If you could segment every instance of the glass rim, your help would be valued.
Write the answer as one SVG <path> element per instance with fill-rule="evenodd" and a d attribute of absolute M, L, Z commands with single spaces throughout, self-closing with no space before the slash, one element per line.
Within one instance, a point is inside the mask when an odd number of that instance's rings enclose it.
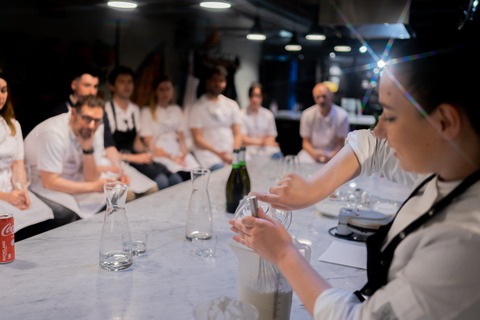
<path fill-rule="evenodd" d="M 113 181 L 115 182 L 108 182 L 104 184 L 104 188 L 108 189 L 113 188 L 119 186 L 122 188 L 128 187 L 128 185 L 122 182 L 118 181 Z"/>

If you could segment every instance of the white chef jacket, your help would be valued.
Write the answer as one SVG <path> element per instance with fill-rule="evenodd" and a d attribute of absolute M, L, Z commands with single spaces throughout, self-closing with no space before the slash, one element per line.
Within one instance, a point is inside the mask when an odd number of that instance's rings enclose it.
<path fill-rule="evenodd" d="M 12 178 L 12 165 L 14 161 L 24 160 L 24 149 L 22 133 L 20 125 L 17 120 L 12 119 L 17 133 L 12 137 L 11 130 L 3 117 L 0 116 L 0 192 L 9 193 L 13 191 Z M 7 202 L 0 199 L 0 212 L 12 213 L 14 218 L 14 228 L 15 232 L 25 227 L 54 218 L 52 210 L 32 193 L 29 193 L 30 203 L 30 207 L 24 211 Z"/>
<path fill-rule="evenodd" d="M 145 137 L 149 136 L 156 140 L 155 146 L 161 148 L 173 157 L 178 156 L 181 150 L 178 140 L 178 133 L 184 131 L 185 123 L 184 115 L 182 110 L 178 105 L 170 104 L 165 108 L 158 106 L 156 107 L 155 112 L 156 119 L 152 118 L 151 109 L 147 106 L 142 108 L 141 115 L 142 129 L 140 133 L 141 137 Z M 154 161 L 164 164 L 171 172 L 186 171 L 201 167 L 200 165 L 190 153 L 185 156 L 186 167 L 183 167 L 167 157 L 156 157 Z"/>
<path fill-rule="evenodd" d="M 389 271 L 387 284 L 362 303 L 350 292 L 334 288 L 326 290 L 317 298 L 314 309 L 315 319 L 396 319 L 400 320 L 431 319 L 480 319 L 480 276 L 478 269 L 480 258 L 478 251 L 480 244 L 480 208 L 478 204 L 478 196 L 480 192 L 480 182 L 477 182 L 463 193 L 442 212 L 437 214 L 423 226 L 406 237 L 397 247 Z M 400 170 L 397 158 L 393 158 L 393 151 L 384 140 L 376 139 L 371 131 L 361 130 L 349 134 L 346 141 L 353 149 L 361 165 L 361 176 L 368 176 L 377 173 L 391 180 L 407 186 L 415 186 L 425 180 L 428 175 L 418 175 Z M 435 178 L 424 186 L 416 196 L 409 200 L 398 214 L 387 236 L 384 246 L 411 222 L 426 212 L 429 208 L 461 183 L 461 181 L 443 182 Z"/>
<path fill-rule="evenodd" d="M 87 218 L 100 210 L 105 204 L 105 198 L 103 193 L 95 192 L 83 194 L 73 195 L 57 191 L 46 189 L 43 185 L 40 175 L 40 171 L 44 171 L 54 173 L 58 173 L 63 178 L 78 182 L 83 182 L 83 154 L 82 149 L 77 138 L 69 125 L 71 112 L 66 113 L 45 120 L 38 125 L 25 137 L 25 162 L 31 166 L 32 178 L 32 183 L 30 188 L 35 192 L 44 197 L 60 204 L 70 209 L 75 212 L 82 218 Z M 103 125 L 101 125 L 94 134 L 94 139 L 93 146 L 95 159 L 98 159 L 105 153 L 103 143 Z"/>
<path fill-rule="evenodd" d="M 189 128 L 197 128 L 202 129 L 202 134 L 204 139 L 215 148 L 220 151 L 226 151 L 232 154 L 234 141 L 232 125 L 241 125 L 241 115 L 238 104 L 234 101 L 220 94 L 218 101 L 211 101 L 204 94 L 192 107 L 189 117 Z M 221 158 L 209 151 L 194 146 L 194 154 L 202 167 L 209 168 L 216 164 L 223 163 Z"/>
<path fill-rule="evenodd" d="M 257 139 L 266 136 L 270 136 L 277 137 L 277 132 L 274 115 L 271 111 L 263 107 L 260 107 L 256 115 L 247 108 L 241 110 L 243 116 L 242 119 L 242 134 L 247 136 L 253 139 Z M 279 152 L 281 148 L 274 146 L 263 146 L 265 147 L 250 145 L 247 148 L 247 161 L 256 156 L 260 156 L 269 158 L 274 154 Z"/>
<path fill-rule="evenodd" d="M 315 150 L 332 151 L 335 147 L 335 143 L 338 137 L 339 138 L 345 139 L 349 131 L 348 113 L 343 109 L 333 103 L 329 114 L 325 117 L 321 114 L 319 106 L 315 104 L 303 111 L 300 122 L 300 134 L 302 138 L 309 138 L 312 145 Z M 299 154 L 299 160 L 303 163 L 313 163 L 315 162 L 305 150 L 301 150 Z"/>

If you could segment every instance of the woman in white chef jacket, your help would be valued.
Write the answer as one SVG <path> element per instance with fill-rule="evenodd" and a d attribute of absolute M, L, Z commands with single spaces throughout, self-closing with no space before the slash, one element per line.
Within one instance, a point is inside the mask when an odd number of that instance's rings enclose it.
<path fill-rule="evenodd" d="M 22 133 L 20 125 L 15 118 L 13 108 L 8 98 L 9 94 L 9 88 L 4 74 L 0 69 L 0 213 L 12 213 L 14 217 L 14 227 L 17 241 L 26 237 L 42 231 L 40 228 L 47 228 L 46 223 L 41 223 L 54 218 L 52 210 L 25 187 L 21 190 L 12 186 L 13 171 L 25 175 L 24 158 L 24 149 Z"/>
<path fill-rule="evenodd" d="M 333 287 L 308 264 L 294 247 L 290 236 L 281 225 L 259 212 L 260 219 L 244 218 L 241 223 L 231 220 L 238 241 L 252 248 L 265 258 L 276 264 L 315 319 L 480 319 L 480 279 L 478 268 L 480 261 L 478 250 L 480 243 L 480 112 L 478 96 L 480 66 L 477 62 L 480 43 L 467 36 L 462 43 L 449 43 L 446 37 L 429 46 L 426 39 L 397 55 L 397 63 L 387 64 L 380 82 L 379 100 L 383 113 L 374 131 L 360 130 L 349 134 L 344 148 L 311 179 L 306 179 L 294 174 L 287 174 L 277 186 L 270 188 L 271 194 L 257 194 L 260 201 L 270 202 L 274 207 L 292 210 L 307 207 L 325 198 L 339 186 L 355 177 L 379 174 L 392 181 L 412 187 L 412 194 L 403 204 L 392 223 L 380 229 L 367 239 L 367 284 L 359 291 L 353 293 Z M 401 57 L 422 57 L 413 60 Z M 370 296 L 365 302 L 363 295 Z"/>
<path fill-rule="evenodd" d="M 277 159 L 281 158 L 282 154 L 277 142 L 275 140 L 277 132 L 274 115 L 271 111 L 261 106 L 263 98 L 263 89 L 260 83 L 254 83 L 249 89 L 249 107 L 242 110 L 243 117 L 242 134 L 243 144 L 247 146 L 247 160 L 248 160 L 256 156 Z"/>
<path fill-rule="evenodd" d="M 155 160 L 165 165 L 171 171 L 180 174 L 184 180 L 189 177 L 189 171 L 201 166 L 188 151 L 185 142 L 183 134 L 184 126 L 184 117 L 182 109 L 174 103 L 174 89 L 171 80 L 166 76 L 160 76 L 154 80 L 154 91 L 151 97 L 149 106 L 143 107 L 141 111 L 141 118 L 142 126 L 140 134 L 146 145 L 155 147 Z"/>

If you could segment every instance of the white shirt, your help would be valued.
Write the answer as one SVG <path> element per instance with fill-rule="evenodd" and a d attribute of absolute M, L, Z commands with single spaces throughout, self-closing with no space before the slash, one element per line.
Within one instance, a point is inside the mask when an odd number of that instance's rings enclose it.
<path fill-rule="evenodd" d="M 83 218 L 87 217 L 95 213 L 105 205 L 105 199 L 103 193 L 92 193 L 73 195 L 51 190 L 44 188 L 40 175 L 40 171 L 60 174 L 61 177 L 72 181 L 83 182 L 83 154 L 82 149 L 77 138 L 70 127 L 70 123 L 71 111 L 48 119 L 42 122 L 38 125 L 29 133 L 25 139 L 25 161 L 31 166 L 32 178 L 32 182 L 31 189 L 35 192 L 74 211 Z M 101 125 L 94 134 L 94 140 L 93 145 L 95 158 L 97 161 L 105 154 L 103 143 L 103 125 Z"/>
<path fill-rule="evenodd" d="M 266 108 L 260 107 L 256 115 L 247 108 L 241 110 L 242 114 L 242 134 L 254 139 L 258 139 L 267 136 L 277 137 L 277 132 L 274 114 Z M 280 148 L 276 146 L 262 146 L 248 145 L 246 149 L 246 159 L 249 161 L 255 158 L 255 162 L 263 159 L 269 159 L 274 154 L 280 152 Z"/>
<path fill-rule="evenodd" d="M 240 111 L 243 113 L 242 134 L 246 135 L 253 139 L 266 136 L 270 136 L 277 137 L 277 132 L 274 115 L 271 111 L 265 108 L 260 107 L 257 114 L 253 113 L 248 107 Z"/>
<path fill-rule="evenodd" d="M 340 107 L 332 103 L 332 107 L 328 115 L 325 117 L 321 114 L 319 105 L 314 105 L 303 111 L 300 123 L 300 134 L 302 138 L 310 138 L 311 143 L 314 148 L 326 151 L 332 151 L 335 147 L 337 138 L 341 138 L 344 139 L 347 135 L 349 131 L 348 113 Z"/>
<path fill-rule="evenodd" d="M 3 117 L 0 116 L 0 192 L 9 193 L 13 191 L 12 178 L 12 165 L 14 161 L 24 160 L 24 147 L 22 133 L 20 125 L 17 120 L 12 119 L 16 131 L 15 135 L 11 136 L 11 131 Z M 30 200 L 30 207 L 24 211 L 7 202 L 0 199 L 0 212 L 8 212 L 13 214 L 14 218 L 14 226 L 15 232 L 23 228 L 50 219 L 54 218 L 52 210 L 32 193 L 28 193 Z"/>
<path fill-rule="evenodd" d="M 142 130 L 139 134 L 143 137 L 149 136 L 156 140 L 155 145 L 168 153 L 173 157 L 179 156 L 180 150 L 180 145 L 178 139 L 178 133 L 183 132 L 185 125 L 185 118 L 182 110 L 178 105 L 170 104 L 165 108 L 157 106 L 155 110 L 155 120 L 153 117 L 149 107 L 147 106 L 142 108 L 141 113 Z M 155 161 L 164 164 L 171 172 L 186 171 L 201 167 L 200 165 L 190 153 L 185 156 L 185 166 L 180 165 L 169 158 L 163 157 L 156 157 Z"/>
<path fill-rule="evenodd" d="M 105 111 L 107 115 L 112 133 L 117 130 L 123 132 L 136 128 L 137 134 L 142 130 L 142 125 L 141 120 L 140 111 L 139 107 L 135 104 L 131 102 L 128 105 L 126 110 L 124 110 L 117 105 L 113 99 L 105 102 Z M 112 109 L 111 101 L 113 101 L 115 110 L 115 118 Z"/>
<path fill-rule="evenodd" d="M 232 125 L 241 125 L 241 115 L 238 104 L 234 101 L 222 95 L 220 95 L 217 101 L 212 101 L 204 95 L 192 106 L 189 117 L 189 128 L 195 128 L 202 129 L 202 135 L 204 139 L 216 149 L 220 151 L 226 151 L 230 153 L 233 151 L 234 136 L 233 136 Z M 220 158 L 211 152 L 194 146 L 194 153 L 203 168 L 209 168 L 214 165 L 223 162 Z"/>
<path fill-rule="evenodd" d="M 350 292 L 339 289 L 328 289 L 317 298 L 314 310 L 315 319 L 403 319 L 407 320 L 424 319 L 480 319 L 480 275 L 478 268 L 480 261 L 478 250 L 480 246 L 480 207 L 477 202 L 480 191 L 479 181 L 463 193 L 442 212 L 437 214 L 426 224 L 406 237 L 397 247 L 388 275 L 388 283 L 368 299 L 362 303 Z M 368 176 L 376 172 L 389 179 L 411 187 L 420 183 L 429 175 L 421 176 L 400 170 L 398 162 L 385 140 L 377 140 L 369 130 L 362 130 L 349 134 L 347 142 L 353 149 L 362 167 L 361 176 Z M 404 206 L 397 216 L 387 237 L 386 244 L 400 231 L 426 211 L 435 202 L 442 198 L 461 182 L 442 182 L 434 178 L 423 187 L 421 192 Z"/>

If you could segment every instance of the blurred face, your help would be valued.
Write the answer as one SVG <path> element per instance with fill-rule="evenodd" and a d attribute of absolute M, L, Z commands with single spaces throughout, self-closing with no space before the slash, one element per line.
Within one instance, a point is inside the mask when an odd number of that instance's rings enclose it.
<path fill-rule="evenodd" d="M 100 107 L 96 107 L 92 108 L 86 105 L 82 106 L 80 113 L 79 111 L 78 113 L 76 108 L 72 108 L 71 119 L 71 124 L 72 130 L 74 134 L 83 138 L 84 139 L 89 139 L 96 131 L 102 122 L 104 110 Z"/>
<path fill-rule="evenodd" d="M 374 131 L 375 136 L 382 139 L 387 139 L 389 146 L 395 149 L 394 156 L 399 159 L 401 168 L 406 171 L 422 173 L 440 172 L 434 165 L 439 162 L 437 157 L 441 154 L 439 143 L 441 142 L 440 135 L 430 122 L 424 117 L 419 112 L 387 75 L 381 78 L 379 93 L 379 103 L 383 108 L 383 113 Z"/>
<path fill-rule="evenodd" d="M 123 99 L 130 99 L 130 98 L 133 93 L 134 85 L 132 76 L 129 74 L 119 74 L 116 79 L 114 86 L 110 85 L 110 89 L 114 94 L 117 97 Z"/>
<path fill-rule="evenodd" d="M 323 109 L 330 108 L 332 104 L 333 99 L 333 95 L 330 91 L 325 85 L 320 84 L 316 86 L 315 86 L 312 92 L 314 101 L 318 105 Z"/>
<path fill-rule="evenodd" d="M 169 104 L 173 97 L 173 86 L 171 82 L 169 81 L 163 81 L 157 86 L 156 90 L 156 94 L 157 100 L 159 105 L 163 106 L 167 106 Z"/>
<path fill-rule="evenodd" d="M 259 110 L 257 109 L 261 106 L 263 99 L 262 93 L 260 89 L 260 88 L 255 88 L 254 90 L 253 88 L 250 98 L 250 107 L 254 110 Z"/>
<path fill-rule="evenodd" d="M 218 96 L 219 95 L 225 90 L 226 86 L 226 77 L 220 74 L 213 74 L 211 78 L 206 80 L 206 88 L 208 93 L 214 96 Z"/>
<path fill-rule="evenodd" d="M 93 77 L 92 75 L 88 74 L 83 74 L 82 76 L 72 81 L 71 87 L 73 91 L 74 96 L 76 97 L 88 95 L 94 95 L 96 96 L 98 91 L 99 81 L 98 77 Z"/>
<path fill-rule="evenodd" d="M 4 79 L 0 78 L 0 110 L 2 110 L 6 103 L 8 96 L 8 90 L 7 83 Z"/>

